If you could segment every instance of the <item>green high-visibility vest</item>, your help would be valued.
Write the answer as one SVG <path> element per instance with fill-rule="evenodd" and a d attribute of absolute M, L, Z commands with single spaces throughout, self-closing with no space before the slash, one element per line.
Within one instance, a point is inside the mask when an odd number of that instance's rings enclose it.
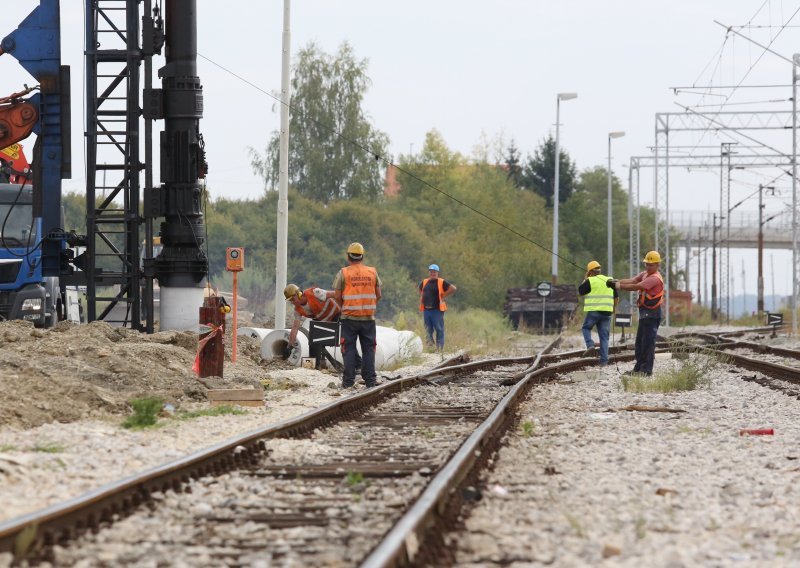
<path fill-rule="evenodd" d="M 614 289 L 607 287 L 606 282 L 612 278 L 604 275 L 597 275 L 588 278 L 591 288 L 590 292 L 584 296 L 584 311 L 614 312 Z"/>

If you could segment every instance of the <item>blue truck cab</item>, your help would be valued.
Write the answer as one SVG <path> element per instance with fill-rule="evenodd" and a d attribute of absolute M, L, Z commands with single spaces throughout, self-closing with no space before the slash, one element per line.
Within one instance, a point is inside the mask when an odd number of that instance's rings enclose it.
<path fill-rule="evenodd" d="M 41 219 L 33 218 L 33 194 L 31 186 L 0 183 L 0 320 L 13 320 L 20 319 L 33 322 L 37 327 L 50 327 L 58 321 L 59 295 L 58 277 L 43 277 L 41 263 Z"/>

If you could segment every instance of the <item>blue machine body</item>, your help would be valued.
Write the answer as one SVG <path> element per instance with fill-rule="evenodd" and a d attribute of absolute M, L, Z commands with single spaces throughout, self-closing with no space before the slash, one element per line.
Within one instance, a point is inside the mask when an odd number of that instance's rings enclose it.
<path fill-rule="evenodd" d="M 35 78 L 39 85 L 39 92 L 27 100 L 39 108 L 39 121 L 33 131 L 38 136 L 33 157 L 34 181 L 33 212 L 41 228 L 37 233 L 41 242 L 39 247 L 41 270 L 44 276 L 59 276 L 62 267 L 61 256 L 66 246 L 64 232 L 61 226 L 61 179 L 70 176 L 69 156 L 69 71 L 61 65 L 60 0 L 40 0 L 40 4 L 25 19 L 18 28 L 5 37 L 0 44 L 3 53 L 11 55 Z M 8 257 L 7 251 L 0 246 L 0 259 Z"/>

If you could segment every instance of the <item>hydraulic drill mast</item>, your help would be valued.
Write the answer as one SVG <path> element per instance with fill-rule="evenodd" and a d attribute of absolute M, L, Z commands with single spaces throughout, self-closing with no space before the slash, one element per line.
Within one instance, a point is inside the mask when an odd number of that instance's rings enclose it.
<path fill-rule="evenodd" d="M 197 329 L 198 309 L 202 302 L 201 283 L 206 276 L 208 263 L 202 245 L 205 235 L 199 179 L 205 176 L 206 164 L 198 121 L 202 116 L 202 86 L 196 72 L 196 2 L 192 0 L 166 0 L 166 64 L 159 72 L 163 88 L 151 89 L 152 55 L 160 53 L 164 38 L 159 11 L 151 11 L 152 0 L 145 0 L 139 47 L 139 0 L 126 0 L 124 20 L 119 15 L 118 0 L 87 0 L 87 228 L 93 248 L 88 251 L 87 290 L 90 299 L 89 319 L 109 319 L 116 305 L 124 305 L 123 318 L 136 328 L 153 332 L 153 279 L 160 281 L 160 329 Z M 160 142 L 162 186 L 152 188 L 151 121 L 165 120 Z M 153 220 L 164 218 L 160 231 L 163 248 L 158 258 L 152 259 Z M 139 161 L 140 116 L 145 119 L 144 162 Z M 140 171 L 145 170 L 144 207 L 140 215 Z M 103 160 L 97 155 L 100 148 L 115 149 L 113 161 Z M 142 61 L 146 71 L 144 95 L 140 99 L 139 74 Z M 97 288 L 118 284 L 115 294 L 99 297 Z M 144 228 L 146 252 L 140 265 L 139 245 Z M 103 301 L 111 303 L 99 314 L 97 305 Z M 145 322 L 141 320 L 139 306 L 143 299 Z M 116 175 L 112 182 L 97 183 L 111 175 Z"/>

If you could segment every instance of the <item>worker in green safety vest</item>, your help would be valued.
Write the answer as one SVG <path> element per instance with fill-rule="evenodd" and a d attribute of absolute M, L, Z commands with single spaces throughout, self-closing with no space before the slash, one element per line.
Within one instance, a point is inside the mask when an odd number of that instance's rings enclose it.
<path fill-rule="evenodd" d="M 618 299 L 618 293 L 616 289 L 607 287 L 607 282 L 612 278 L 601 274 L 601 266 L 599 262 L 593 260 L 587 264 L 586 277 L 578 288 L 578 293 L 584 297 L 584 307 L 585 317 L 582 330 L 586 348 L 582 356 L 587 357 L 597 355 L 596 345 L 591 334 L 592 330 L 596 325 L 599 338 L 599 362 L 601 367 L 607 365 L 609 360 L 608 349 L 612 315 Z"/>

